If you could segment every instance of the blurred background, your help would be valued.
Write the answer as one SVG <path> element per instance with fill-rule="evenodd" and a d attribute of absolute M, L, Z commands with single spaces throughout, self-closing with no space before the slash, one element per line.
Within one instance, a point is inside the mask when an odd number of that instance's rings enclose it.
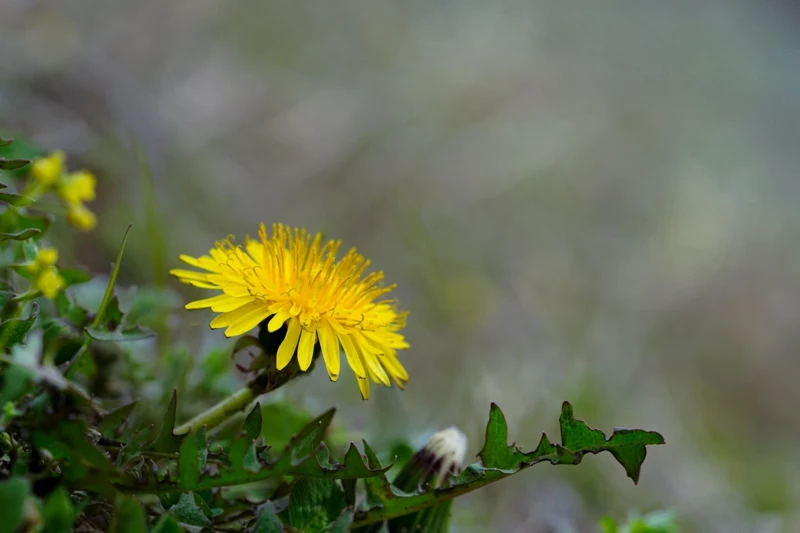
<path fill-rule="evenodd" d="M 651 450 L 636 487 L 609 455 L 590 456 L 580 468 L 540 466 L 456 501 L 454 530 L 559 533 L 593 531 L 598 516 L 666 508 L 676 511 L 686 532 L 800 532 L 800 386 L 800 210 L 800 149 L 800 8 L 790 0 L 740 1 L 345 2 L 121 0 L 3 0 L 0 6 L 0 121 L 3 129 L 47 148 L 65 148 L 74 167 L 86 166 L 98 174 L 99 231 L 74 236 L 74 256 L 98 272 L 106 271 L 128 221 L 137 223 L 121 270 L 125 283 L 148 284 L 154 275 L 134 141 L 142 145 L 152 166 L 169 267 L 177 265 L 177 253 L 202 254 L 221 236 L 256 232 L 258 222 L 282 222 L 324 232 L 360 249 L 394 283 L 402 307 L 412 311 L 406 333 L 412 348 L 402 358 L 412 378 L 406 391 L 381 389 L 363 403 L 349 372 L 333 385 L 320 370 L 282 393 L 314 411 L 336 404 L 343 424 L 381 444 L 400 436 L 421 444 L 433 431 L 455 423 L 470 437 L 470 456 L 479 451 L 491 401 L 504 408 L 512 438 L 526 449 L 535 447 L 543 430 L 555 438 L 561 401 L 571 399 L 578 417 L 608 432 L 616 425 L 660 430 L 669 444 Z M 177 311 L 174 334 L 185 343 L 223 344 L 222 331 L 208 331 L 206 314 Z M 200 291 L 174 283 L 183 299 L 197 298 Z"/>

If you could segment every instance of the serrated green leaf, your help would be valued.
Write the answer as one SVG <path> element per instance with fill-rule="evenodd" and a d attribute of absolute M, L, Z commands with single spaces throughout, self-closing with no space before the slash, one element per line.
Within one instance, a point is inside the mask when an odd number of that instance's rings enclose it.
<path fill-rule="evenodd" d="M 325 444 L 321 443 L 319 447 L 313 455 L 304 461 L 289 469 L 290 474 L 299 476 L 316 478 L 359 479 L 375 476 L 386 472 L 392 468 L 393 463 L 386 466 L 379 466 L 371 469 L 365 462 L 355 445 L 351 442 L 342 464 L 330 460 L 330 452 Z"/>
<path fill-rule="evenodd" d="M 177 451 L 181 445 L 183 435 L 174 435 L 177 409 L 177 391 L 173 389 L 173 393 L 163 419 L 162 425 L 157 438 L 152 447 L 157 451 L 170 453 Z"/>
<path fill-rule="evenodd" d="M 4 202 L 17 207 L 23 207 L 31 204 L 34 200 L 28 197 L 11 193 L 0 192 L 0 202 Z"/>
<path fill-rule="evenodd" d="M 183 437 L 183 441 L 180 448 L 180 453 L 178 465 L 179 469 L 179 480 L 185 486 L 195 486 L 200 477 L 200 469 L 199 465 L 197 439 L 196 434 L 192 433 L 188 433 Z"/>
<path fill-rule="evenodd" d="M 76 513 L 72 501 L 66 491 L 62 487 L 58 487 L 48 498 L 44 506 L 43 515 L 45 526 L 42 533 L 60 533 L 72 531 L 72 525 L 76 517 Z"/>
<path fill-rule="evenodd" d="M 15 170 L 23 167 L 29 164 L 31 160 L 23 159 L 12 159 L 0 158 L 0 170 Z"/>
<path fill-rule="evenodd" d="M 147 339 L 155 335 L 154 332 L 137 327 L 123 330 L 111 331 L 100 328 L 90 327 L 85 328 L 86 333 L 94 340 L 108 342 L 121 342 Z"/>
<path fill-rule="evenodd" d="M 499 408 L 492 403 L 484 444 L 480 453 L 482 463 L 467 466 L 449 485 L 439 489 L 428 487 L 420 493 L 405 493 L 389 483 L 385 476 L 366 478 L 368 509 L 356 512 L 354 527 L 360 527 L 420 511 L 514 474 L 539 462 L 547 461 L 553 464 L 579 464 L 586 453 L 610 452 L 623 466 L 631 479 L 637 482 L 640 468 L 645 456 L 645 445 L 664 444 L 664 438 L 658 433 L 639 430 L 616 430 L 608 440 L 602 432 L 588 428 L 585 423 L 574 418 L 572 407 L 568 402 L 564 402 L 560 419 L 561 426 L 562 444 L 553 444 L 544 434 L 534 452 L 523 453 L 514 445 L 507 445 L 508 430 L 505 418 Z M 365 442 L 365 452 L 370 466 L 377 462 L 377 458 Z"/>
<path fill-rule="evenodd" d="M 331 408 L 308 424 L 289 441 L 286 451 L 284 455 L 290 457 L 292 462 L 298 461 L 311 455 L 318 446 L 324 437 L 326 432 L 332 421 L 335 412 L 335 408 Z"/>
<path fill-rule="evenodd" d="M 105 415 L 97 427 L 98 431 L 107 439 L 114 440 L 118 438 L 117 432 L 126 422 L 131 413 L 137 404 L 136 400 L 128 404 L 124 405 L 117 409 Z"/>
<path fill-rule="evenodd" d="M 34 301 L 30 314 L 27 318 L 19 319 L 10 319 L 0 324 L 0 346 L 9 348 L 16 345 L 24 343 L 25 337 L 33 326 L 39 314 L 39 305 Z"/>
<path fill-rule="evenodd" d="M 120 495 L 116 499 L 113 519 L 109 530 L 113 533 L 147 533 L 147 522 L 144 509 L 136 498 Z"/>
<path fill-rule="evenodd" d="M 367 467 L 356 447 L 351 445 L 342 464 L 330 460 L 329 452 L 321 440 L 330 424 L 334 410 L 330 410 L 313 421 L 294 436 L 284 449 L 271 460 L 261 447 L 246 436 L 257 433 L 258 428 L 253 424 L 246 435 L 237 439 L 229 446 L 225 462 L 215 458 L 217 464 L 213 472 L 200 474 L 198 478 L 192 476 L 176 481 L 166 479 L 159 481 L 150 479 L 132 485 L 129 479 L 118 486 L 128 491 L 159 493 L 202 491 L 219 487 L 239 485 L 268 480 L 285 475 L 308 475 L 315 478 L 338 479 L 351 479 L 381 475 L 390 469 L 392 465 L 381 467 L 379 462 L 376 467 Z M 174 426 L 174 397 L 168 409 L 159 439 L 171 436 L 167 429 Z M 191 455 L 193 451 L 189 444 L 184 441 L 185 448 L 180 453 L 179 464 L 184 461 L 183 456 L 187 453 Z M 170 447 L 154 446 L 157 451 L 173 451 Z M 187 458 L 185 463 L 189 469 L 192 460 Z M 181 436 L 172 436 L 180 442 Z M 194 450 L 195 456 L 203 451 Z"/>
<path fill-rule="evenodd" d="M 346 504 L 342 489 L 333 480 L 313 479 L 300 479 L 292 488 L 288 507 L 286 512 L 288 521 L 290 525 L 302 531 L 322 531 L 332 522 L 336 521 L 345 508 Z"/>
<path fill-rule="evenodd" d="M 284 529 L 280 520 L 275 513 L 274 508 L 271 502 L 268 502 L 262 506 L 257 519 L 251 530 L 251 533 L 282 533 Z"/>
<path fill-rule="evenodd" d="M 38 229 L 33 228 L 29 228 L 16 233 L 0 233 L 0 242 L 7 240 L 15 240 L 20 241 L 32 238 L 39 235 L 42 232 Z"/>
<path fill-rule="evenodd" d="M 491 403 L 489 422 L 486 430 L 484 446 L 478 455 L 481 457 L 484 467 L 501 469 L 516 470 L 528 459 L 515 445 L 508 446 L 508 428 L 503 414 L 498 405 Z"/>
<path fill-rule="evenodd" d="M 154 525 L 153 533 L 181 533 L 182 531 L 181 527 L 176 519 L 169 515 L 163 515 L 159 521 Z"/>
<path fill-rule="evenodd" d="M 210 520 L 203 512 L 201 508 L 197 505 L 193 496 L 189 493 L 182 493 L 177 504 L 171 507 L 168 512 L 173 516 L 181 523 L 190 526 L 205 526 L 210 524 Z"/>
<path fill-rule="evenodd" d="M 22 523 L 25 511 L 25 503 L 29 493 L 29 483 L 23 478 L 12 478 L 8 480 L 0 482 L 0 502 L 2 502 L 2 520 L 0 520 L 0 533 L 14 533 Z"/>
<path fill-rule="evenodd" d="M 262 422 L 261 407 L 259 402 L 256 403 L 246 418 L 240 432 L 243 436 L 251 441 L 256 439 L 260 435 L 262 427 Z"/>
<path fill-rule="evenodd" d="M 638 483 L 641 467 L 646 458 L 646 445 L 660 445 L 665 443 L 664 438 L 658 433 L 651 431 L 620 429 L 615 430 L 610 438 L 606 439 L 605 435 L 602 431 L 589 428 L 583 421 L 574 419 L 573 408 L 568 402 L 564 402 L 560 419 L 562 441 L 562 445 L 578 457 L 578 463 L 581 456 L 587 453 L 597 454 L 603 451 L 609 451 L 623 467 L 634 483 Z"/>

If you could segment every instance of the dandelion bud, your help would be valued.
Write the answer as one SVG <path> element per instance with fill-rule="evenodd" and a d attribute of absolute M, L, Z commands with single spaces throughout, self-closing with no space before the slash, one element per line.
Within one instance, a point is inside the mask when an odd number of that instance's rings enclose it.
<path fill-rule="evenodd" d="M 466 436 L 454 426 L 434 434 L 423 448 L 414 454 L 398 475 L 393 483 L 397 488 L 406 492 L 415 492 L 427 484 L 432 485 L 429 490 L 442 487 L 448 475 L 458 475 L 462 468 L 468 444 Z M 448 500 L 418 512 L 392 519 L 388 523 L 389 533 L 433 532 L 446 532 L 448 527 L 452 500 Z"/>

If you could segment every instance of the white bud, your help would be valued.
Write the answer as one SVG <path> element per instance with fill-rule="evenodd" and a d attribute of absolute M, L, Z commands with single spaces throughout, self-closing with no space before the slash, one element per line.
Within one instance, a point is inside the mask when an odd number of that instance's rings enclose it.
<path fill-rule="evenodd" d="M 468 445 L 468 439 L 461 431 L 454 427 L 451 427 L 436 433 L 429 439 L 422 452 L 426 457 L 432 471 L 436 471 L 436 481 L 435 486 L 437 489 L 441 485 L 448 473 L 458 475 L 462 468 Z"/>

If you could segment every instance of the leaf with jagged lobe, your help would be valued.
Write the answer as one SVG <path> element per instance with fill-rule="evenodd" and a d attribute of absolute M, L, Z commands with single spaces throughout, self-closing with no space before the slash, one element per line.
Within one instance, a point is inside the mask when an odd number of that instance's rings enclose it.
<path fill-rule="evenodd" d="M 437 490 L 427 486 L 418 493 L 408 494 L 392 486 L 384 475 L 365 479 L 367 491 L 367 508 L 356 512 L 353 528 L 376 523 L 421 510 L 446 500 L 474 490 L 492 482 L 502 479 L 540 462 L 548 461 L 552 464 L 579 464 L 586 453 L 610 452 L 625 469 L 629 477 L 637 484 L 641 467 L 646 455 L 646 446 L 664 444 L 664 438 L 658 433 L 650 431 L 621 429 L 616 431 L 607 439 L 601 430 L 590 429 L 584 422 L 574 418 L 573 407 L 567 402 L 563 402 L 560 422 L 562 443 L 554 445 L 544 433 L 535 451 L 524 453 L 515 445 L 508 445 L 508 427 L 503 413 L 496 404 L 492 404 L 483 447 L 479 454 L 481 462 L 467 466 L 449 485 Z M 365 445 L 368 460 L 378 462 L 374 453 Z"/>
<path fill-rule="evenodd" d="M 174 434 L 175 425 L 177 413 L 177 391 L 173 389 L 173 393 L 165 414 L 159 433 L 152 447 L 156 451 L 169 453 L 176 452 L 180 448 L 183 436 Z"/>
<path fill-rule="evenodd" d="M 110 440 L 119 440 L 122 431 L 130 415 L 137 404 L 137 401 L 133 401 L 105 415 L 102 421 L 98 424 L 97 428 L 104 437 Z"/>
<path fill-rule="evenodd" d="M 149 493 L 169 493 L 207 490 L 218 487 L 240 485 L 287 475 L 324 479 L 352 479 L 381 475 L 390 469 L 392 465 L 384 467 L 379 464 L 368 467 L 355 446 L 351 444 L 342 464 L 331 460 L 329 451 L 322 441 L 336 411 L 332 408 L 308 424 L 294 436 L 281 452 L 272 457 L 258 444 L 261 440 L 260 408 L 257 404 L 246 418 L 238 437 L 227 447 L 225 456 L 215 457 L 215 467 L 205 472 L 201 465 L 202 452 L 199 440 L 194 434 L 173 436 L 179 440 L 178 469 L 178 479 L 149 480 L 131 485 L 119 486 L 127 491 Z M 174 425 L 175 398 L 174 394 L 159 436 L 153 447 L 156 451 L 172 453 L 171 429 Z"/>

